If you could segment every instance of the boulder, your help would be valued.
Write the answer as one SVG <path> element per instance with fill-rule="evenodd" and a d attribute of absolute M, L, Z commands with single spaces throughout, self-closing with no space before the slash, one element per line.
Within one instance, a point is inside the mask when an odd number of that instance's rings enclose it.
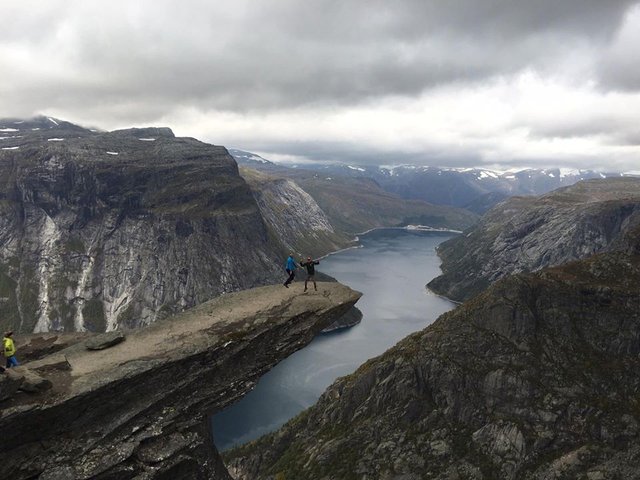
<path fill-rule="evenodd" d="M 10 398 L 17 392 L 24 381 L 24 376 L 14 371 L 14 369 L 5 369 L 4 372 L 0 373 L 0 401 L 6 400 Z"/>
<path fill-rule="evenodd" d="M 124 341 L 126 337 L 122 332 L 107 332 L 109 333 L 100 334 L 86 341 L 85 345 L 88 350 L 101 350 L 109 348 L 120 343 Z"/>
<path fill-rule="evenodd" d="M 23 366 L 18 366 L 6 371 L 18 378 L 22 378 L 23 380 L 19 388 L 21 390 L 30 393 L 36 393 L 48 390 L 48 389 L 52 388 L 52 383 L 47 379 L 30 370 Z"/>

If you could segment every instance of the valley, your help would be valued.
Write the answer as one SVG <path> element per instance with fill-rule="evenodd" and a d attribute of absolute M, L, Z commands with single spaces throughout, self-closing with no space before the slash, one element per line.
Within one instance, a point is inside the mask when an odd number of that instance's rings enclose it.
<path fill-rule="evenodd" d="M 516 241 L 528 235 L 541 235 L 537 243 L 542 259 L 562 258 L 564 246 L 582 254 L 560 260 L 555 266 L 535 264 L 531 274 L 515 260 L 529 258 L 518 255 L 501 259 L 517 272 L 492 271 L 496 278 L 484 291 L 475 284 L 460 284 L 458 288 L 469 300 L 439 318 L 434 324 L 405 338 L 387 352 L 364 363 L 355 373 L 340 378 L 323 393 L 319 402 L 287 423 L 279 430 L 224 454 L 226 463 L 236 479 L 289 478 L 411 478 L 510 479 L 637 478 L 638 408 L 640 335 L 638 275 L 640 271 L 640 228 L 636 220 L 638 179 L 613 179 L 583 182 L 536 199 L 514 199 L 511 204 L 527 206 L 521 209 L 509 208 L 509 202 L 498 206 L 467 234 L 447 241 L 440 248 L 445 278 L 447 261 L 476 259 L 484 247 L 473 249 L 466 242 L 504 232 L 503 243 L 522 252 Z M 523 236 L 509 235 L 509 228 L 519 228 L 514 220 L 532 207 L 558 213 L 554 220 L 523 230 Z M 548 232 L 582 232 L 585 224 L 592 233 L 576 235 L 570 243 L 554 241 Z M 509 227 L 496 228 L 491 218 L 500 219 Z M 450 254 L 447 248 L 460 248 L 457 254 Z"/>
<path fill-rule="evenodd" d="M 221 294 L 281 281 L 284 260 L 288 254 L 320 256 L 352 245 L 356 233 L 376 227 L 405 225 L 415 220 L 439 227 L 463 230 L 478 219 L 474 214 L 456 209 L 407 201 L 374 188 L 344 179 L 340 190 L 314 189 L 310 183 L 243 169 L 242 173 L 225 148 L 175 136 L 169 128 L 138 128 L 106 132 L 81 127 L 52 117 L 38 117 L 30 120 L 6 119 L 0 121 L 0 253 L 0 326 L 22 333 L 54 331 L 99 332 L 137 328 L 199 304 Z"/>
<path fill-rule="evenodd" d="M 427 293 L 423 287 L 424 282 L 440 273 L 439 260 L 435 252 L 436 246 L 453 235 L 449 233 L 383 229 L 374 231 L 360 237 L 361 248 L 347 250 L 322 259 L 317 268 L 364 294 L 357 304 L 363 318 L 357 326 L 320 335 L 308 346 L 289 357 L 264 376 L 253 391 L 236 404 L 214 416 L 212 422 L 215 443 L 221 451 L 259 437 L 276 429 L 303 410 L 313 405 L 328 386 L 341 376 L 351 373 L 367 360 L 382 353 L 406 336 L 430 324 L 441 314 L 455 306 L 444 298 Z M 291 288 L 301 291 L 303 274 L 299 281 L 294 283 Z"/>
<path fill-rule="evenodd" d="M 640 352 L 639 281 L 640 179 L 622 175 L 586 180 L 537 196 L 552 183 L 506 183 L 486 172 L 461 172 L 495 185 L 470 197 L 446 183 L 439 185 L 454 197 L 429 203 L 402 184 L 402 194 L 355 167 L 342 176 L 313 169 L 284 167 L 247 157 L 240 168 L 226 148 L 176 136 L 167 128 L 139 128 L 102 132 L 48 117 L 2 120 L 0 161 L 0 323 L 18 334 L 26 365 L 2 376 L 2 407 L 3 450 L 12 453 L 7 468 L 14 479 L 136 478 L 294 479 L 299 478 L 462 479 L 633 478 L 638 467 L 638 356 Z M 372 343 L 382 345 L 348 361 L 335 358 L 328 375 L 309 398 L 286 415 L 298 415 L 261 438 L 227 451 L 221 460 L 209 434 L 209 417 L 243 398 L 266 372 L 311 342 L 321 331 L 336 329 L 345 313 L 358 320 L 353 307 L 361 294 L 335 282 L 321 283 L 320 295 L 300 294 L 280 286 L 285 255 L 319 257 L 354 245 L 357 232 L 407 225 L 462 232 L 437 246 L 443 269 L 421 280 L 407 275 L 408 267 L 382 269 L 389 276 L 408 277 L 369 295 L 378 303 L 369 311 L 365 299 L 363 323 L 375 317 Z M 426 283 L 438 305 L 390 310 L 387 295 L 402 296 L 416 286 L 424 299 Z M 108 342 L 102 335 L 116 336 L 103 353 L 93 353 L 92 342 Z M 363 326 L 329 335 L 342 339 L 367 331 Z M 392 234 L 439 237 L 445 234 L 402 230 Z M 418 245 L 403 251 L 411 264 Z M 463 303 L 451 311 L 447 298 Z M 166 390 L 167 373 L 176 382 Z M 547 178 L 568 178 L 546 171 Z M 371 238 L 386 238 L 382 229 Z"/>
<path fill-rule="evenodd" d="M 9 480 L 640 480 L 640 0 L 380 1 L 115 1 L 49 0 L 4 2 L 0 35 L 0 320 L 4 361 L 0 365 L 0 471 Z"/>

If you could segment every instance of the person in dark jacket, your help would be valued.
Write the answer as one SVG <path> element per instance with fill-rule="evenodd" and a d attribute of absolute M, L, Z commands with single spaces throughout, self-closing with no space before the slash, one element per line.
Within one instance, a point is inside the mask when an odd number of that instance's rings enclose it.
<path fill-rule="evenodd" d="M 285 282 L 284 281 L 284 286 L 288 288 L 289 288 L 289 284 L 294 280 L 295 276 L 295 272 L 297 268 L 297 265 L 293 256 L 293 254 L 290 254 L 286 262 L 286 267 L 285 269 L 289 276 Z"/>
<path fill-rule="evenodd" d="M 307 277 L 305 281 L 304 291 L 307 292 L 307 282 L 312 281 L 314 286 L 314 290 L 318 291 L 317 290 L 317 286 L 315 280 L 315 265 L 319 265 L 319 261 L 314 260 L 310 257 L 308 257 L 306 262 L 301 261 L 300 264 L 301 267 L 305 267 L 307 271 Z"/>

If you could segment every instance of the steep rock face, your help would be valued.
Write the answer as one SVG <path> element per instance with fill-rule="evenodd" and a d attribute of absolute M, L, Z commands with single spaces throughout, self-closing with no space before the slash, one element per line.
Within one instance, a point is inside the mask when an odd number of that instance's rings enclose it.
<path fill-rule="evenodd" d="M 41 118 L 31 122 L 0 122 L 3 148 L 0 154 L 0 324 L 18 331 L 102 331 L 146 325 L 163 315 L 185 309 L 222 293 L 263 284 L 279 279 L 279 265 L 283 247 L 270 235 L 251 193 L 226 149 L 187 138 L 177 138 L 166 128 L 133 129 L 113 132 L 94 132 L 54 119 Z"/>
<path fill-rule="evenodd" d="M 304 175 L 296 179 L 300 186 L 312 196 L 338 229 L 348 232 L 362 232 L 372 228 L 415 224 L 438 228 L 461 230 L 474 224 L 478 220 L 476 215 L 458 208 L 431 204 L 418 200 L 406 200 L 385 191 L 372 179 L 354 179 L 335 177 L 324 177 L 317 174 Z"/>
<path fill-rule="evenodd" d="M 250 186 L 263 217 L 270 228 L 289 252 L 295 252 L 315 258 L 345 247 L 353 243 L 351 238 L 345 234 L 337 232 L 324 212 L 318 205 L 313 198 L 292 180 L 271 175 L 247 168 L 241 168 L 241 174 Z"/>
<path fill-rule="evenodd" d="M 436 292 L 458 301 L 465 300 L 478 293 L 497 280 L 513 273 L 532 271 L 620 248 L 628 234 L 640 225 L 640 178 L 619 178 L 613 179 L 585 181 L 537 198 L 520 197 L 512 198 L 496 206 L 483 217 L 480 222 L 462 235 L 441 244 L 438 251 L 443 261 L 442 268 L 444 274 L 430 282 L 428 287 Z"/>
<path fill-rule="evenodd" d="M 337 283 L 321 283 L 317 292 L 302 295 L 280 287 L 265 287 L 225 295 L 172 318 L 161 320 L 148 327 L 128 333 L 125 341 L 104 350 L 94 351 L 86 349 L 93 336 L 72 334 L 69 340 L 52 339 L 52 334 L 31 338 L 28 343 L 41 359 L 25 363 L 25 367 L 49 380 L 54 388 L 36 395 L 20 394 L 0 404 L 0 448 L 4 475 L 15 480 L 146 479 L 229 479 L 228 475 L 216 452 L 209 429 L 209 416 L 235 401 L 254 387 L 259 377 L 278 362 L 305 345 L 321 330 L 354 305 L 361 294 Z"/>
<path fill-rule="evenodd" d="M 236 479 L 499 479 L 637 479 L 640 466 L 639 427 L 640 309 L 640 257 L 621 253 L 610 253 L 532 274 L 521 274 L 503 279 L 466 304 L 442 316 L 436 323 L 408 337 L 383 355 L 364 364 L 354 374 L 337 380 L 323 395 L 317 404 L 276 432 L 225 455 L 227 466 Z"/>

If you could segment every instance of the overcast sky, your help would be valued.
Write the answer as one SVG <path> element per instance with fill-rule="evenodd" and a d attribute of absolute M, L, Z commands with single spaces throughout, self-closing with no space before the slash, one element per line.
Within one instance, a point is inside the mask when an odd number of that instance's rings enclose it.
<path fill-rule="evenodd" d="M 23 0 L 2 2 L 0 37 L 0 117 L 28 117 L 40 113 L 107 130 L 137 126 L 169 126 L 179 136 L 192 136 L 208 142 L 253 151 L 275 160 L 300 159 L 390 164 L 410 163 L 444 166 L 563 166 L 625 171 L 640 170 L 640 2 L 616 0 L 232 0 L 135 0 Z"/>

